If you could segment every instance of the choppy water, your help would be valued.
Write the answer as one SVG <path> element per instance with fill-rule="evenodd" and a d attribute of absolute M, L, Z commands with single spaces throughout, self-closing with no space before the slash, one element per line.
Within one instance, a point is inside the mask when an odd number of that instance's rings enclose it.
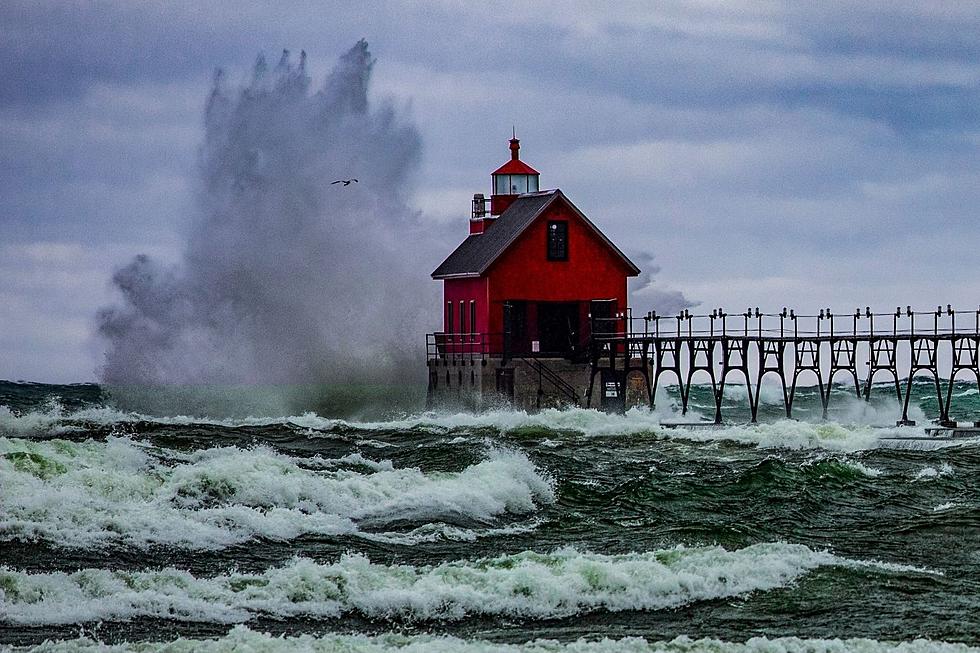
<path fill-rule="evenodd" d="M 111 407 L 97 387 L 0 383 L 0 644 L 58 650 L 102 650 L 107 646 L 145 650 L 506 651 L 666 651 L 677 653 L 929 652 L 980 650 L 980 441 L 895 440 L 923 434 L 922 429 L 892 427 L 897 409 L 883 385 L 870 406 L 835 394 L 834 422 L 779 422 L 701 430 L 671 429 L 659 425 L 665 414 L 638 410 L 616 416 L 585 410 L 411 415 L 370 422 L 305 414 L 281 418 L 215 419 L 134 414 Z M 957 411 L 980 409 L 974 386 L 955 387 Z M 935 411 L 928 383 L 914 386 L 918 418 Z M 799 415 L 819 414 L 815 392 L 808 392 Z M 739 417 L 738 388 L 727 395 L 726 415 Z M 782 406 L 764 395 L 765 416 L 775 418 Z M 712 403 L 703 388 L 693 397 L 695 407 Z"/>

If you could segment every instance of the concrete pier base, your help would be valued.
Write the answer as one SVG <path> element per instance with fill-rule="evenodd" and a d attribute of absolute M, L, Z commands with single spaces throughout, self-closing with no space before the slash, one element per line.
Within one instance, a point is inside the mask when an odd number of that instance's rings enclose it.
<path fill-rule="evenodd" d="M 469 360 L 429 359 L 428 403 L 430 408 L 481 410 L 505 406 L 528 411 L 573 406 L 584 407 L 589 384 L 591 370 L 589 364 L 573 362 L 563 358 L 504 359 L 491 357 L 480 359 L 475 357 Z M 599 408 L 600 400 L 597 392 L 590 407 Z M 561 380 L 560 384 L 552 380 L 555 376 Z"/>

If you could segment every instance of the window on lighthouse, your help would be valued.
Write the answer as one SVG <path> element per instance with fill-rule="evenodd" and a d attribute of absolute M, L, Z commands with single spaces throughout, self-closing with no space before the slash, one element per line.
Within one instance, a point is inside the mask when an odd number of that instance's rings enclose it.
<path fill-rule="evenodd" d="M 550 221 L 547 225 L 547 259 L 554 261 L 564 261 L 568 259 L 568 223 L 565 221 Z"/>
<path fill-rule="evenodd" d="M 539 179 L 538 175 L 495 175 L 495 186 L 494 193 L 498 195 L 513 195 L 539 191 Z"/>
<path fill-rule="evenodd" d="M 472 300 L 470 302 L 470 330 L 473 334 L 473 340 L 475 341 L 477 337 L 476 334 L 477 316 L 476 311 L 476 302 Z"/>

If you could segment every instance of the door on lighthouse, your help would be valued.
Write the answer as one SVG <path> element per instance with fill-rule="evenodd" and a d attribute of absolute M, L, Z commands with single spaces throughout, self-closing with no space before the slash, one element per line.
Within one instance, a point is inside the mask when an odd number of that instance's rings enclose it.
<path fill-rule="evenodd" d="M 537 322 L 541 353 L 562 356 L 568 356 L 572 354 L 575 346 L 578 342 L 579 330 L 579 308 L 576 302 L 540 302 L 537 307 Z"/>
<path fill-rule="evenodd" d="M 527 301 L 509 300 L 504 303 L 503 308 L 504 340 L 504 350 L 512 354 L 522 355 L 530 352 L 527 324 Z"/>

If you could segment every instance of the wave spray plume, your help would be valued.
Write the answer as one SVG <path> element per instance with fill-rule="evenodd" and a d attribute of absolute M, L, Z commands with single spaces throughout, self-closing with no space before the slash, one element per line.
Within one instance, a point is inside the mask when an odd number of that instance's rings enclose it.
<path fill-rule="evenodd" d="M 230 90 L 219 72 L 205 110 L 205 139 L 200 153 L 199 210 L 193 218 L 180 265 L 168 266 L 141 255 L 117 272 L 113 279 L 124 303 L 100 310 L 97 330 L 107 345 L 102 380 L 110 385 L 281 384 L 338 383 L 375 380 L 403 366 L 397 365 L 421 332 L 425 300 L 432 291 L 422 268 L 430 257 L 417 225 L 419 216 L 406 206 L 406 188 L 421 155 L 418 131 L 389 104 L 373 108 L 368 91 L 373 62 L 366 43 L 361 41 L 343 55 L 321 89 L 312 93 L 304 55 L 294 64 L 287 51 L 271 71 L 260 56 L 249 84 Z M 346 187 L 331 184 L 332 179 L 358 177 L 359 183 Z"/>

